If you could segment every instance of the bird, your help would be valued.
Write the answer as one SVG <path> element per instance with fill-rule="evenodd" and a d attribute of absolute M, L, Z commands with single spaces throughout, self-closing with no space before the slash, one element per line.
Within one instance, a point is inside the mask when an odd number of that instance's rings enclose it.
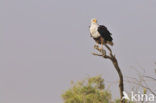
<path fill-rule="evenodd" d="M 101 45 L 101 49 L 102 49 L 104 44 L 108 44 L 112 46 L 113 46 L 113 40 L 112 42 L 113 38 L 111 36 L 112 34 L 108 31 L 107 27 L 106 27 L 103 25 L 99 25 L 96 18 L 92 18 L 94 19 L 91 19 L 91 25 L 89 27 L 91 37 L 95 40 L 96 43 Z"/>
<path fill-rule="evenodd" d="M 122 100 L 125 99 L 130 100 L 130 99 L 125 91 L 123 91 L 123 95 Z"/>

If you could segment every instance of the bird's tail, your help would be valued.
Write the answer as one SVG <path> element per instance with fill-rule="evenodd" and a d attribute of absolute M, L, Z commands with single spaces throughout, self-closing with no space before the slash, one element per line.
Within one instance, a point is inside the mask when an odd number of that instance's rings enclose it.
<path fill-rule="evenodd" d="M 111 41 L 107 41 L 107 45 L 108 44 L 112 46 L 115 44 Z"/>

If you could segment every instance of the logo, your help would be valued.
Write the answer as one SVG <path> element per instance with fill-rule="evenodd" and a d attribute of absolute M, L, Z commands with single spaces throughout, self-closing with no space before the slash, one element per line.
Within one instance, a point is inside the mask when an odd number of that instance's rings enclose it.
<path fill-rule="evenodd" d="M 129 97 L 128 94 L 124 91 L 123 90 L 123 94 L 122 101 L 124 99 L 130 101 L 136 101 L 137 102 L 138 101 L 143 102 L 143 101 L 147 102 L 151 102 L 155 101 L 155 97 L 154 94 L 145 94 L 140 92 L 136 93 L 135 94 L 132 90 Z"/>
<path fill-rule="evenodd" d="M 130 101 L 130 98 L 129 98 L 127 93 L 124 91 L 123 90 L 123 93 L 124 97 L 123 95 L 122 100 L 125 99 L 129 101 Z"/>

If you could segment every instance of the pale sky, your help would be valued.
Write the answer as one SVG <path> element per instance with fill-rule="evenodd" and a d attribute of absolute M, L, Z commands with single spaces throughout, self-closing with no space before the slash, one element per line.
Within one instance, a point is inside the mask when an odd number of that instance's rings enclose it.
<path fill-rule="evenodd" d="M 1 12 L 0 21 L 0 64 L 0 103 L 63 103 L 61 96 L 62 93 L 70 87 L 70 80 L 80 80 L 89 76 L 95 76 L 101 74 L 105 81 L 118 81 L 118 76 L 113 66 L 110 61 L 102 59 L 103 58 L 93 56 L 91 53 L 95 51 L 92 46 L 95 44 L 94 40 L 90 37 L 89 32 L 90 18 L 97 18 L 98 22 L 108 27 L 109 30 L 112 34 L 114 45 L 112 48 L 119 62 L 120 67 L 125 77 L 127 75 L 131 76 L 134 73 L 131 67 L 138 68 L 141 66 L 147 71 L 149 75 L 153 75 L 154 63 L 156 60 L 156 5 L 156 0 L 99 0 L 95 1 L 91 0 L 0 0 L 0 14 Z M 119 96 L 118 88 L 118 84 L 110 87 L 115 97 Z M 125 90 L 128 90 L 129 85 L 125 83 Z"/>

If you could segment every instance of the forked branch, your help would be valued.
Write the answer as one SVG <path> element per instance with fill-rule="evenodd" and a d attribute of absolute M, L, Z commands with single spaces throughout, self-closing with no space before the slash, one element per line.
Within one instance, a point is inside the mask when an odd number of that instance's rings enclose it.
<path fill-rule="evenodd" d="M 113 64 L 119 76 L 119 80 L 120 78 L 119 83 L 120 95 L 121 103 L 125 103 L 125 100 L 124 99 L 122 100 L 124 88 L 123 75 L 120 68 L 118 64 L 118 62 L 115 56 L 116 55 L 113 55 L 112 51 L 108 45 L 104 44 L 104 46 L 108 49 L 109 53 L 109 55 L 105 52 L 107 51 L 98 47 L 100 46 L 96 45 L 94 47 L 99 53 L 100 54 L 94 53 L 93 54 L 93 55 L 98 56 L 100 56 L 106 59 L 112 60 L 111 61 Z"/>

